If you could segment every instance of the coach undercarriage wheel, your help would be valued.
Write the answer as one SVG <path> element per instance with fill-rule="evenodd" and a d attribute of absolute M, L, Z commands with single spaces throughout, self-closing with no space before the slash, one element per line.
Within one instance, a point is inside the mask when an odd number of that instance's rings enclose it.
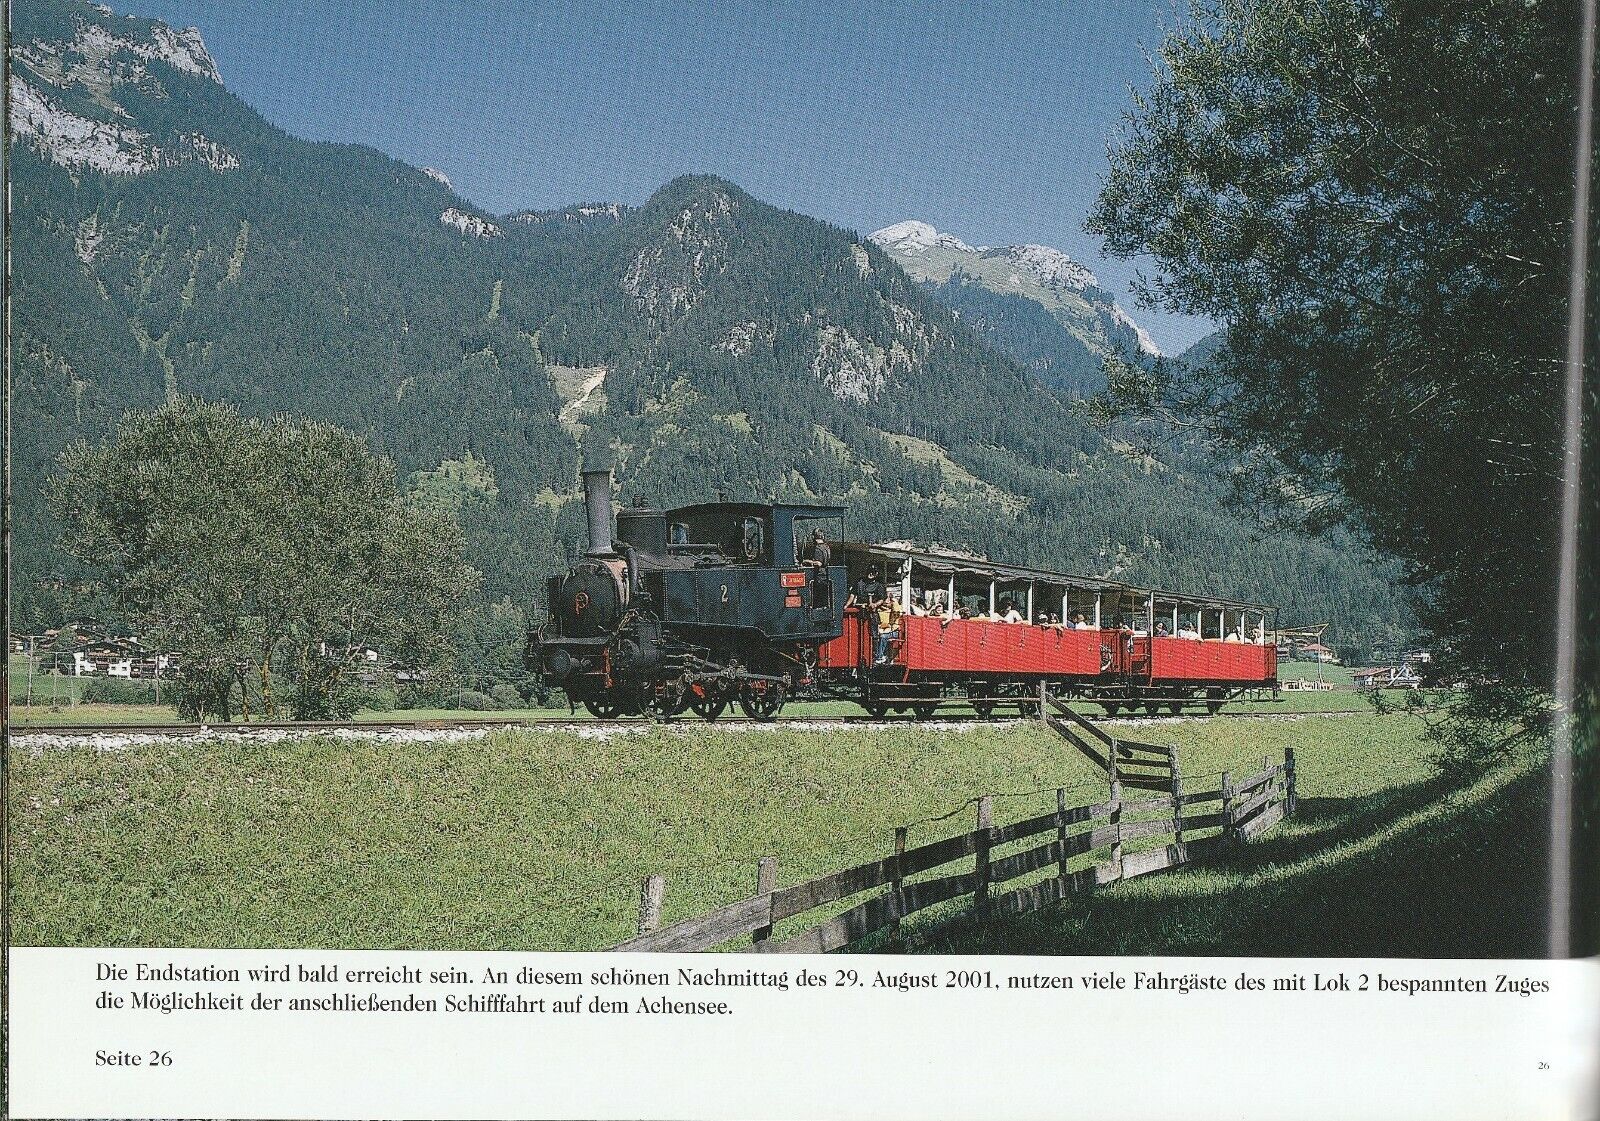
<path fill-rule="evenodd" d="M 761 721 L 769 721 L 775 718 L 784 703 L 785 691 L 782 685 L 762 682 L 752 682 L 744 685 L 739 691 L 738 702 L 741 710 L 748 718 Z"/>
<path fill-rule="evenodd" d="M 880 719 L 886 715 L 888 710 L 886 706 L 880 702 L 872 701 L 863 702 L 863 706 L 871 717 L 875 719 Z"/>
<path fill-rule="evenodd" d="M 727 707 L 727 699 L 720 689 L 695 683 L 688 691 L 688 706 L 698 716 L 707 721 L 715 721 Z"/>
<path fill-rule="evenodd" d="M 988 719 L 993 715 L 995 707 L 992 702 L 978 702 L 973 705 L 976 714 L 983 719 Z"/>

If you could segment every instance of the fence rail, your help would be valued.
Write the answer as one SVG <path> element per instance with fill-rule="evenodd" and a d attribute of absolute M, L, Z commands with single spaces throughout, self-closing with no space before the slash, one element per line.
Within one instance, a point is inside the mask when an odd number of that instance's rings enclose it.
<path fill-rule="evenodd" d="M 895 853 L 782 888 L 776 887 L 777 859 L 764 856 L 757 869 L 757 894 L 664 928 L 659 925 L 666 880 L 657 874 L 642 883 L 638 935 L 611 948 L 617 951 L 675 952 L 709 950 L 741 937 L 752 939 L 745 952 L 820 953 L 845 948 L 879 932 L 898 929 L 902 919 L 949 900 L 972 896 L 970 908 L 944 923 L 1027 913 L 1101 886 L 1185 864 L 1201 856 L 1254 840 L 1295 809 L 1295 759 L 1290 747 L 1279 765 L 1264 759 L 1261 769 L 1235 782 L 1225 771 L 1217 788 L 1185 791 L 1174 750 L 1118 740 L 1109 747 L 1114 754 L 1123 745 L 1161 754 L 1169 770 L 1154 787 L 1149 779 L 1112 778 L 1108 801 L 1069 808 L 1064 787 L 1056 791 L 1056 810 L 997 827 L 992 820 L 992 797 L 976 799 L 976 829 L 907 849 L 905 828 L 895 830 Z M 879 892 L 793 936 L 777 939 L 772 932 L 783 921 L 874 891 Z M 1025 886 L 995 893 L 1002 884 L 1049 868 L 1055 874 Z M 909 878 L 971 857 L 972 866 L 912 883 Z M 1014 842 L 1047 835 L 1049 841 L 997 857 L 994 851 Z M 1069 869 L 1071 859 L 1105 850 L 1109 857 L 1076 870 Z M 1127 787 L 1163 789 L 1162 796 L 1123 798 Z M 1125 854 L 1124 843 L 1169 837 L 1168 841 Z M 1221 832 L 1197 840 L 1192 834 L 1212 828 Z M 1203 805 L 1205 813 L 1185 812 L 1192 805 Z"/>

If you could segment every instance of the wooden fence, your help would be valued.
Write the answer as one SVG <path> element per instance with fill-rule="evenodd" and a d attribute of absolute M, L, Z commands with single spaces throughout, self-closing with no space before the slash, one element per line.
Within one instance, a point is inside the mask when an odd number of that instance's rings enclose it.
<path fill-rule="evenodd" d="M 777 859 L 768 856 L 758 862 L 756 894 L 662 929 L 659 924 L 666 883 L 661 875 L 648 876 L 642 883 L 637 936 L 611 948 L 618 951 L 682 952 L 712 949 L 739 937 L 752 939 L 745 952 L 820 953 L 848 947 L 875 933 L 898 930 L 903 918 L 946 901 L 971 896 L 971 906 L 948 922 L 1027 913 L 1099 886 L 1185 864 L 1209 852 L 1253 840 L 1295 810 L 1295 761 L 1292 747 L 1277 765 L 1263 758 L 1261 769 L 1239 780 L 1223 771 L 1217 789 L 1186 790 L 1172 750 L 1160 749 L 1167 771 L 1131 765 L 1126 777 L 1112 777 L 1108 801 L 1069 808 L 1065 788 L 1057 790 L 1054 811 L 996 827 L 991 796 L 977 798 L 975 830 L 907 849 L 907 828 L 896 829 L 893 854 L 787 887 L 777 888 Z M 778 923 L 867 893 L 874 893 L 838 915 L 782 940 L 772 936 Z M 972 866 L 924 880 L 912 878 L 971 857 Z M 995 851 L 1031 837 L 1049 837 L 1044 843 L 999 856 Z M 1108 858 L 1071 871 L 1071 859 L 1106 849 Z M 1013 890 L 1000 890 L 1007 882 L 1046 870 L 1053 874 Z M 1165 787 L 1156 796 L 1124 797 L 1125 790 L 1152 791 L 1159 780 Z M 1122 759 L 1114 746 L 1109 758 Z M 1200 839 L 1193 834 L 1218 830 Z"/>

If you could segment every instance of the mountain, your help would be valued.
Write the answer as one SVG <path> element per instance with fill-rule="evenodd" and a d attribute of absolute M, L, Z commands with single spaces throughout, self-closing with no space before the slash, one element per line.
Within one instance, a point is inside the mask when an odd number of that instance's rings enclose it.
<path fill-rule="evenodd" d="M 288 411 L 325 418 L 362 433 L 394 460 L 420 501 L 446 504 L 460 517 L 488 599 L 536 600 L 543 576 L 581 545 L 584 524 L 574 496 L 581 449 L 606 449 L 618 462 L 622 499 L 671 504 L 725 494 L 848 501 L 853 536 L 923 540 L 1005 559 L 1286 603 L 1291 618 L 1332 616 L 1360 635 L 1405 614 L 1387 580 L 1358 552 L 1290 537 L 1256 541 L 1219 511 L 1209 484 L 1103 436 L 1080 418 L 1065 395 L 997 346 L 979 316 L 944 306 L 942 294 L 900 265 L 900 249 L 762 202 L 714 176 L 676 178 L 639 207 L 593 202 L 551 211 L 491 215 L 457 194 L 442 171 L 417 169 L 365 147 L 305 142 L 276 129 L 224 87 L 199 34 L 65 0 L 37 0 L 15 11 L 13 128 L 15 627 L 28 631 L 61 621 L 79 577 L 55 547 L 42 484 L 67 441 L 105 436 L 128 407 L 151 407 L 177 392 L 231 401 L 250 414 Z M 1100 289 L 1036 253 L 1006 256 L 1033 287 L 1094 309 Z M 1138 346 L 1110 312 L 1092 311 L 1105 346 Z M 925 252 L 1005 255 L 934 243 Z"/>
<path fill-rule="evenodd" d="M 1160 355 L 1152 339 L 1120 306 L 1089 269 L 1055 248 L 1034 244 L 976 248 L 924 222 L 909 219 L 877 231 L 868 238 L 886 251 L 910 276 L 926 283 L 939 301 L 964 316 L 971 325 L 1028 367 L 1041 382 L 1075 396 L 1089 396 L 1105 386 L 1101 360 L 1112 353 Z"/>

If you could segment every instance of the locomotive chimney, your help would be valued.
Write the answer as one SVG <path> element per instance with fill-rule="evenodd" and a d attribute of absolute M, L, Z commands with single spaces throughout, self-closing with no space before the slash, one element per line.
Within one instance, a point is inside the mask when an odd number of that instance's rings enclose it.
<path fill-rule="evenodd" d="M 588 523 L 589 555 L 610 555 L 614 553 L 612 533 L 613 515 L 611 496 L 611 486 L 612 474 L 609 468 L 583 470 L 582 477 Z"/>

